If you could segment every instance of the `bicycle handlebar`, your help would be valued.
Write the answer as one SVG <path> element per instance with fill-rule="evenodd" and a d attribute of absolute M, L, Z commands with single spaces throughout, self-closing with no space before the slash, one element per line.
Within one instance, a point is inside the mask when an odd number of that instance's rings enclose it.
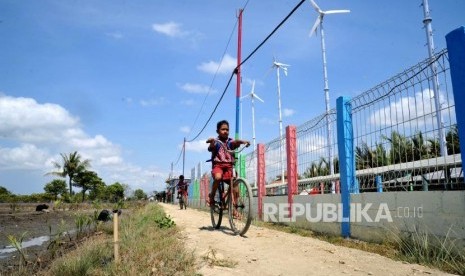
<path fill-rule="evenodd" d="M 235 152 L 239 153 L 245 149 L 245 148 L 250 146 L 250 143 L 245 144 L 245 146 L 244 147 L 242 143 L 236 150 L 232 150 L 228 149 L 224 142 L 221 141 L 221 140 L 214 138 L 216 139 L 209 139 L 205 142 L 207 143 L 211 143 L 212 140 L 219 143 L 228 153 L 235 153 Z"/>

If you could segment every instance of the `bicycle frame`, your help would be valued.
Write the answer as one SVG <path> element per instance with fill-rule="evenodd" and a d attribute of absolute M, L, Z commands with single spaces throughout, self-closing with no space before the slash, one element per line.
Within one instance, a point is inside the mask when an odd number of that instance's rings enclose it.
<path fill-rule="evenodd" d="M 250 185 L 243 179 L 237 177 L 237 173 L 233 166 L 232 171 L 232 178 L 228 181 L 222 178 L 219 183 L 217 192 L 218 192 L 219 201 L 214 200 L 210 205 L 211 216 L 212 224 L 215 229 L 219 229 L 222 221 L 223 211 L 227 210 L 231 228 L 235 234 L 238 234 L 242 236 L 246 233 L 250 225 L 252 219 L 251 212 L 251 205 L 252 193 Z M 229 150 L 220 140 L 219 142 L 230 155 L 235 152 L 230 150 Z M 227 188 L 223 185 L 228 184 Z M 243 151 L 243 148 L 237 152 Z M 243 190 L 243 193 L 238 191 Z"/>

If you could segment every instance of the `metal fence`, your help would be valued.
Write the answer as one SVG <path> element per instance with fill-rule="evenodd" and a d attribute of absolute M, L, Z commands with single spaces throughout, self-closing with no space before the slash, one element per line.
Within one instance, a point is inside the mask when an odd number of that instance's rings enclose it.
<path fill-rule="evenodd" d="M 455 114 L 455 106 L 451 86 L 447 49 L 437 53 L 435 60 L 427 59 L 352 99 L 351 101 L 357 176 L 360 192 L 379 191 L 464 189 L 464 184 Z M 297 146 L 299 185 L 299 192 L 325 193 L 338 192 L 339 176 L 336 127 L 336 110 L 332 109 L 328 114 L 323 114 L 297 127 Z M 286 194 L 286 172 L 285 139 L 278 138 L 265 145 L 265 155 L 267 195 Z M 255 183 L 256 162 L 255 153 L 250 153 L 245 157 L 246 163 L 247 180 L 251 183 Z M 328 140 L 328 129 L 332 130 Z M 329 169 L 332 164 L 334 173 Z M 334 156 L 332 161 L 329 156 Z"/>

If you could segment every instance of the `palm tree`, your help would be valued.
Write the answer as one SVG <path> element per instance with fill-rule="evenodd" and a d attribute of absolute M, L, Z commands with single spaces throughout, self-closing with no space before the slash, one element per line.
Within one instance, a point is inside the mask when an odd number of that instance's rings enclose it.
<path fill-rule="evenodd" d="M 72 153 L 68 155 L 61 153 L 60 154 L 62 158 L 62 164 L 55 161 L 53 161 L 54 167 L 59 170 L 51 172 L 47 173 L 48 176 L 49 174 L 56 175 L 62 177 L 69 177 L 69 187 L 70 195 L 72 195 L 72 183 L 75 176 L 80 172 L 87 170 L 90 166 L 90 160 L 86 159 L 87 160 L 81 160 L 81 156 L 76 151 Z"/>
<path fill-rule="evenodd" d="M 413 154 L 412 153 L 413 148 L 412 141 L 403 135 L 396 131 L 391 132 L 391 138 L 383 135 L 382 138 L 390 142 L 391 146 L 390 155 L 390 159 L 392 164 L 397 164 L 412 161 Z"/>
<path fill-rule="evenodd" d="M 458 132 L 457 125 L 453 125 L 449 131 L 447 132 L 446 137 L 447 151 L 449 155 L 460 153 L 460 145 Z"/>
<path fill-rule="evenodd" d="M 389 160 L 388 155 L 386 150 L 382 144 L 375 143 L 375 150 L 373 150 L 365 143 L 367 142 L 362 142 L 361 146 L 356 146 L 355 150 L 356 160 L 356 168 L 357 170 L 361 169 L 365 169 L 379 167 L 389 165 Z"/>

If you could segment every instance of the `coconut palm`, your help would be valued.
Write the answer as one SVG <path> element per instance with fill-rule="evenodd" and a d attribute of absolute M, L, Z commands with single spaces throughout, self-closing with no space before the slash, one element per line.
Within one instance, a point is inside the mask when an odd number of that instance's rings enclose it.
<path fill-rule="evenodd" d="M 80 154 L 79 155 L 76 151 L 67 155 L 61 152 L 60 154 L 62 158 L 62 164 L 58 163 L 60 162 L 53 161 L 54 167 L 59 170 L 57 171 L 50 172 L 46 175 L 56 175 L 62 177 L 68 177 L 69 183 L 69 187 L 70 195 L 72 195 L 72 183 L 75 176 L 80 172 L 87 170 L 90 166 L 90 160 L 86 159 L 87 160 L 81 160 L 82 158 Z"/>
<path fill-rule="evenodd" d="M 373 151 L 365 142 L 361 142 L 361 146 L 356 146 L 355 150 L 356 160 L 356 169 L 365 169 L 372 168 L 389 165 L 389 161 L 388 154 L 386 150 L 382 144 L 375 143 L 375 148 Z"/>
<path fill-rule="evenodd" d="M 397 131 L 393 131 L 389 137 L 383 135 L 382 138 L 390 142 L 391 146 L 390 154 L 390 159 L 392 164 L 397 164 L 412 161 L 412 155 L 413 148 L 412 141 L 399 133 Z"/>
<path fill-rule="evenodd" d="M 457 125 L 453 125 L 446 135 L 447 151 L 449 155 L 460 153 L 460 145 L 458 132 Z"/>

